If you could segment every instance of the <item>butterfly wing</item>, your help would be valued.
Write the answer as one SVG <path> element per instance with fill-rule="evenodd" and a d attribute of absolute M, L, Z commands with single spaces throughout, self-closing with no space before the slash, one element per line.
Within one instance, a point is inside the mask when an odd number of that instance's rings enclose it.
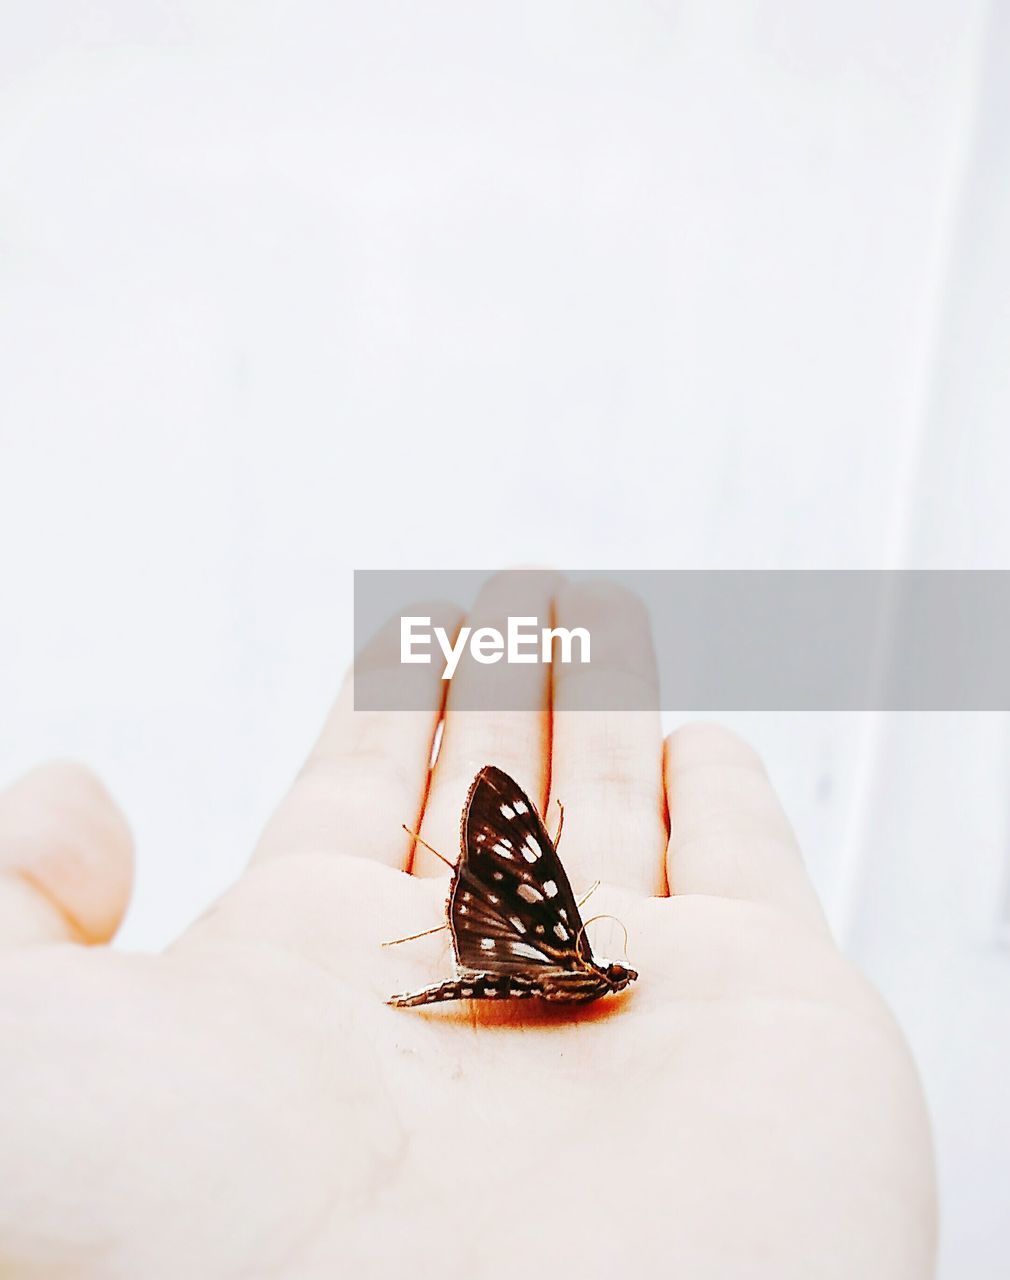
<path fill-rule="evenodd" d="M 454 877 L 450 896 L 449 915 L 458 962 L 463 969 L 507 976 L 518 974 L 547 978 L 549 970 L 559 975 L 585 971 L 589 955 L 580 913 L 569 882 L 544 824 L 529 798 L 507 773 L 488 765 L 477 774 L 468 794 L 461 825 L 461 855 Z"/>

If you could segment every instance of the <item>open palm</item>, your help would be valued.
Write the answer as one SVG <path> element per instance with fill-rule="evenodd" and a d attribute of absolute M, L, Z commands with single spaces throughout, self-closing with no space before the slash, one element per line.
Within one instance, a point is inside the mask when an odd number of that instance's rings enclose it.
<path fill-rule="evenodd" d="M 462 1276 L 668 1274 L 696 1280 L 760 1277 L 920 1278 L 933 1272 L 933 1174 L 927 1123 L 913 1066 L 888 1012 L 832 942 L 787 825 L 756 755 L 735 737 L 710 725 L 684 728 L 662 743 L 656 714 L 571 711 L 565 679 L 545 683 L 535 711 L 492 714 L 447 709 L 437 764 L 428 763 L 442 702 L 436 670 L 427 712 L 354 712 L 349 681 L 310 759 L 264 834 L 251 867 L 238 884 L 161 957 L 79 946 L 111 937 L 126 897 L 128 840 L 106 796 L 79 771 L 53 767 L 30 776 L 0 800 L 0 924 L 8 944 L 0 959 L 0 1274 L 16 1276 Z M 413 1012 L 387 1007 L 386 996 L 451 974 L 447 933 L 385 950 L 380 943 L 443 921 L 447 870 L 399 827 L 417 821 L 425 841 L 455 857 L 460 807 L 475 771 L 497 763 L 543 804 L 560 797 L 567 811 L 561 853 L 577 894 L 600 878 L 591 909 L 620 919 L 640 981 L 623 994 L 583 1007 L 465 1001 Z M 599 588 L 556 587 L 556 612 L 598 610 L 597 652 L 627 653 L 623 628 L 637 606 Z M 533 586 L 494 580 L 474 608 L 479 621 L 542 610 Z M 357 681 L 395 679 L 395 633 L 383 633 L 357 661 Z M 590 928 L 596 949 L 620 959 L 624 932 L 605 919 Z M 453 611 L 434 605 L 424 611 L 452 629 Z M 619 678 L 650 679 L 640 663 Z"/>

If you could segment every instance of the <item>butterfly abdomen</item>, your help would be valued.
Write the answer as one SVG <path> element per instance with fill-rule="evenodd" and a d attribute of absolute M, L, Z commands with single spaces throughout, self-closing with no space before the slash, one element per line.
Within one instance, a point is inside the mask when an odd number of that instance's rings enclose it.
<path fill-rule="evenodd" d="M 503 999 L 533 997 L 551 1001 L 575 1003 L 586 1002 L 599 998 L 607 992 L 607 985 L 597 974 L 587 972 L 580 974 L 562 974 L 553 979 L 535 980 L 519 975 L 504 975 L 492 973 L 475 973 L 424 988 L 418 991 L 389 997 L 387 1004 L 397 1007 L 415 1007 L 452 1000 L 471 999 Z"/>
<path fill-rule="evenodd" d="M 532 996 L 541 994 L 534 982 L 521 976 L 509 976 L 491 973 L 475 973 L 466 976 L 430 986 L 415 992 L 390 997 L 387 1003 L 396 1007 L 411 1007 L 459 999 L 503 999 Z"/>

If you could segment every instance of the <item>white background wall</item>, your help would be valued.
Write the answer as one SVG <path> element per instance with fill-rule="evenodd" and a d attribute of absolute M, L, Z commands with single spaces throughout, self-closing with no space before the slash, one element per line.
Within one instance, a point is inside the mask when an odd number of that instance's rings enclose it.
<path fill-rule="evenodd" d="M 352 567 L 551 563 L 580 567 L 1010 567 L 1010 301 L 1010 9 L 976 0 L 757 2 L 325 3 L 321 0 L 42 0 L 3 11 L 0 47 L 0 775 L 52 754 L 79 754 L 99 767 L 133 820 L 142 860 L 123 945 L 159 947 L 240 870 L 256 832 L 309 742 L 349 656 Z M 736 716 L 769 758 L 843 942 L 894 1003 L 920 1060 L 934 1112 L 944 1190 L 944 1280 L 1006 1276 L 1010 1252 L 1010 953 L 1008 728 L 1004 716 Z"/>

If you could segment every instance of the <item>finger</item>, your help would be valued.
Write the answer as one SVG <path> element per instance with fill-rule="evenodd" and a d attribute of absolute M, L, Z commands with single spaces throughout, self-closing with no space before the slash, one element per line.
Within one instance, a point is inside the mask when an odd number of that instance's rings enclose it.
<path fill-rule="evenodd" d="M 56 762 L 35 768 L 0 794 L 0 947 L 70 940 L 90 944 L 104 943 L 113 937 L 125 912 L 132 884 L 132 837 L 124 818 L 99 780 L 85 767 L 69 762 Z"/>
<path fill-rule="evenodd" d="M 541 809 L 546 802 L 550 733 L 550 665 L 541 662 L 481 664 L 468 655 L 461 659 L 448 694 L 443 735 L 421 827 L 421 837 L 453 863 L 459 855 L 460 814 L 470 784 L 481 767 L 493 763 L 512 776 Z M 557 574 L 540 571 L 509 571 L 493 577 L 482 590 L 464 624 L 473 628 L 492 627 L 505 634 L 509 617 L 535 619 L 535 627 L 549 626 L 552 598 L 561 581 Z M 414 852 L 413 870 L 419 875 L 448 874 L 448 867 L 419 843 Z"/>
<path fill-rule="evenodd" d="M 400 615 L 391 619 L 358 655 L 320 737 L 290 791 L 266 826 L 253 858 L 259 860 L 308 853 L 346 853 L 403 868 L 408 864 L 412 841 L 402 829 L 419 821 L 428 781 L 432 745 L 442 706 L 445 685 L 439 664 L 403 666 L 400 660 Z M 454 637 L 461 613 L 455 605 L 440 602 L 410 607 L 413 615 L 426 616 Z M 355 710 L 355 687 L 360 704 L 371 688 L 381 691 L 384 706 L 402 705 L 412 710 Z"/>
<path fill-rule="evenodd" d="M 555 626 L 561 628 L 586 627 L 591 637 L 591 659 L 589 665 L 554 663 L 550 830 L 554 831 L 558 799 L 565 807 L 562 859 L 575 886 L 599 879 L 650 894 L 665 893 L 664 855 L 667 837 L 662 761 L 662 732 L 658 704 L 658 677 L 648 615 L 637 596 L 610 584 L 574 584 L 563 589 L 556 600 Z"/>
<path fill-rule="evenodd" d="M 827 927 L 820 903 L 807 874 L 794 835 L 758 755 L 743 740 L 721 726 L 700 723 L 683 727 L 666 738 L 665 773 L 670 825 L 667 871 L 671 894 L 703 894 L 747 900 L 774 907 L 821 927 Z"/>

